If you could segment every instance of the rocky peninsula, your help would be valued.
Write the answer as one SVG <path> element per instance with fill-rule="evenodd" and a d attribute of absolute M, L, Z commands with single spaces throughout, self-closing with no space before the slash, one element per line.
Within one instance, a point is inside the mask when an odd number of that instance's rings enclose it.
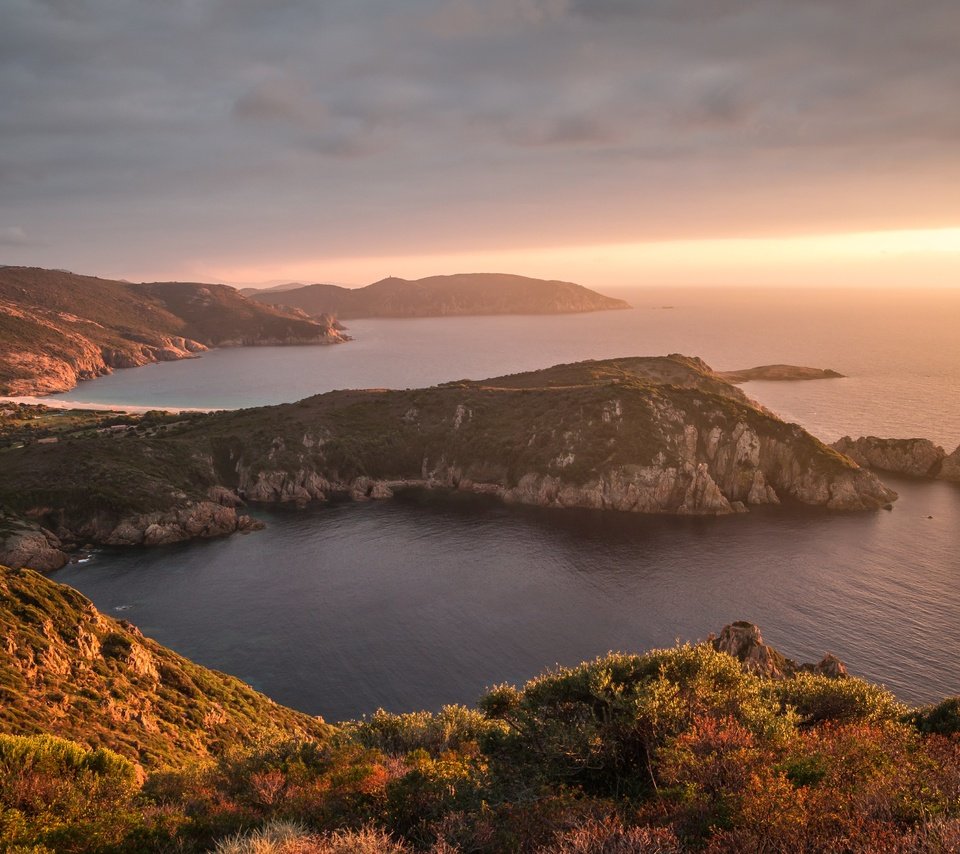
<path fill-rule="evenodd" d="M 0 500 L 10 514 L 44 528 L 67 548 L 81 544 L 150 545 L 248 530 L 256 523 L 241 512 L 244 502 L 308 503 L 343 496 L 356 499 L 385 498 L 404 488 L 448 489 L 494 495 L 507 502 L 559 508 L 585 508 L 676 515 L 718 515 L 744 512 L 751 506 L 794 502 L 838 511 L 875 509 L 893 502 L 897 495 L 854 461 L 756 404 L 698 359 L 674 355 L 575 363 L 527 373 L 406 391 L 367 390 L 331 392 L 288 405 L 131 423 L 119 433 L 101 429 L 59 436 L 55 443 L 36 441 L 3 452 L 7 476 L 0 486 Z"/>
<path fill-rule="evenodd" d="M 13 396 L 45 394 L 69 390 L 81 381 L 110 373 L 115 369 L 192 357 L 212 347 L 300 344 L 332 344 L 348 340 L 341 326 L 330 317 L 308 318 L 305 314 L 256 303 L 224 285 L 174 282 L 139 284 L 78 275 L 61 270 L 0 266 L 0 394 Z"/>
<path fill-rule="evenodd" d="M 244 289 L 243 293 L 259 303 L 296 308 L 314 316 L 327 314 L 346 319 L 374 317 L 404 318 L 467 315 L 540 314 L 577 313 L 631 308 L 625 301 L 603 295 L 575 283 L 553 280 L 543 280 L 508 274 L 467 273 L 429 277 L 413 280 L 390 277 L 361 288 L 348 288 L 327 284 L 314 284 L 280 290 L 262 290 Z"/>

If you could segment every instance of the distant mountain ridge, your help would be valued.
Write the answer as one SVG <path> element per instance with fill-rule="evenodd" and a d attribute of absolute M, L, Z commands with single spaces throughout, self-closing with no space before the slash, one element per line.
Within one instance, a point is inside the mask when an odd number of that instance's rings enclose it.
<path fill-rule="evenodd" d="M 313 316 L 325 314 L 347 319 L 374 317 L 408 317 L 523 314 L 554 314 L 626 309 L 631 307 L 625 301 L 605 296 L 575 283 L 556 280 L 544 280 L 509 274 L 489 273 L 465 273 L 430 277 L 414 280 L 390 277 L 361 288 L 348 288 L 327 284 L 314 284 L 301 287 L 245 292 L 256 302 L 299 309 Z"/>
<path fill-rule="evenodd" d="M 212 347 L 276 344 L 312 344 L 335 343 L 347 340 L 331 317 L 310 318 L 300 313 L 251 301 L 227 285 L 177 282 L 132 283 L 79 275 L 65 271 L 23 267 L 0 267 L 0 394 L 46 394 L 70 389 L 79 381 L 109 373 L 114 369 L 185 358 Z"/>

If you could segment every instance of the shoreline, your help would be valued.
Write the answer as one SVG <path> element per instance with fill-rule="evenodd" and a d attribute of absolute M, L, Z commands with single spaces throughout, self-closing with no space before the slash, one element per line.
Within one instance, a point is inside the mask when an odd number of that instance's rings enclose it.
<path fill-rule="evenodd" d="M 221 408 L 183 407 L 154 405 L 124 404 L 114 404 L 99 402 L 68 401 L 52 397 L 42 396 L 0 396 L 0 406 L 7 404 L 18 405 L 43 406 L 51 409 L 120 412 L 132 414 L 141 414 L 153 411 L 159 411 L 171 413 L 183 413 L 190 412 L 207 413 L 232 410 Z"/>

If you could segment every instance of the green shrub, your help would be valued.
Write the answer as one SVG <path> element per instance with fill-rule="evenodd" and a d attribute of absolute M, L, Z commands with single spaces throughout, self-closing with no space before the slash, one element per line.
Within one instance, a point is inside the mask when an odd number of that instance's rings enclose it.
<path fill-rule="evenodd" d="M 133 801 L 139 788 L 135 766 L 110 750 L 89 750 L 73 742 L 47 735 L 25 737 L 0 735 L 0 848 L 15 846 L 46 846 L 58 852 L 76 852 L 99 851 L 110 845 L 118 844 L 141 824 L 142 818 Z"/>
<path fill-rule="evenodd" d="M 923 734 L 954 735 L 960 733 L 960 696 L 954 696 L 946 699 L 937 704 L 916 709 L 905 716 L 905 720 Z"/>
<path fill-rule="evenodd" d="M 768 683 L 768 689 L 784 708 L 793 708 L 799 717 L 801 726 L 811 726 L 826 722 L 850 723 L 855 722 L 875 724 L 897 721 L 903 716 L 906 710 L 889 691 L 882 687 L 857 678 L 846 678 L 838 679 L 807 673 L 799 673 L 793 678 Z"/>

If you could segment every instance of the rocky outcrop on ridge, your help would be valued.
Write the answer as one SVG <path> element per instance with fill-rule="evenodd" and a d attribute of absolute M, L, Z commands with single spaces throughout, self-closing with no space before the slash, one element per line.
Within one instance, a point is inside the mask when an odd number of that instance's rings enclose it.
<path fill-rule="evenodd" d="M 881 438 L 872 436 L 860 437 L 855 440 L 848 436 L 844 437 L 833 443 L 832 447 L 855 460 L 860 465 L 883 471 L 916 477 L 935 478 L 941 475 L 947 456 L 943 448 L 926 439 L 917 438 L 903 439 Z M 956 451 L 951 457 L 959 456 Z"/>
<path fill-rule="evenodd" d="M 252 301 L 227 286 L 196 283 L 159 283 L 141 285 L 77 275 L 64 271 L 19 267 L 0 267 L 0 395 L 32 395 L 66 391 L 81 381 L 111 373 L 113 369 L 137 367 L 154 362 L 189 358 L 211 347 L 294 344 L 329 344 L 349 340 L 332 318 L 312 318 Z"/>
<path fill-rule="evenodd" d="M 732 383 L 738 384 L 755 380 L 772 381 L 805 381 L 809 380 L 843 378 L 844 375 L 833 370 L 780 364 L 760 366 L 741 370 L 716 372 L 716 375 Z"/>
<path fill-rule="evenodd" d="M 791 677 L 801 672 L 808 672 L 833 678 L 844 678 L 848 675 L 845 665 L 834 655 L 827 653 L 818 664 L 800 664 L 764 643 L 758 627 L 754 624 L 744 621 L 738 621 L 723 627 L 719 636 L 711 636 L 708 640 L 714 650 L 728 654 L 740 661 L 744 671 L 767 678 L 782 679 Z"/>

